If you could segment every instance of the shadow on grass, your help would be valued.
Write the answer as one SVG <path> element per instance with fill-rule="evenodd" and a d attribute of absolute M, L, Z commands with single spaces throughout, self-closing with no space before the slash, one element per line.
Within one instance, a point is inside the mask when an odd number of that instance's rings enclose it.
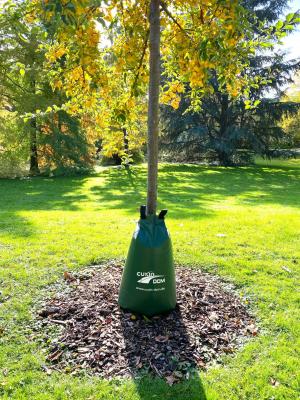
<path fill-rule="evenodd" d="M 215 213 L 209 206 L 214 203 L 225 200 L 229 197 L 235 197 L 236 203 L 258 206 L 272 204 L 278 204 L 286 206 L 299 207 L 300 188 L 299 187 L 300 169 L 288 167 L 258 167 L 260 166 L 227 168 L 217 167 L 209 167 L 194 165 L 160 165 L 159 178 L 158 208 L 169 208 L 174 219 L 210 217 Z M 112 169 L 104 171 L 105 181 L 102 186 L 93 186 L 91 190 L 101 202 L 105 203 L 109 208 L 126 210 L 130 213 L 141 204 L 145 203 L 146 183 L 146 170 L 139 167 L 128 171 L 120 169 Z"/>
<path fill-rule="evenodd" d="M 207 398 L 197 368 L 197 363 L 193 353 L 193 348 L 179 309 L 175 312 L 177 318 L 168 320 L 168 315 L 162 316 L 165 320 L 163 331 L 160 331 L 154 327 L 154 334 L 150 336 L 149 329 L 146 328 L 149 323 L 155 324 L 155 320 L 148 321 L 140 320 L 130 323 L 126 322 L 122 313 L 121 323 L 125 345 L 124 355 L 127 358 L 128 366 L 133 377 L 136 388 L 141 400 L 165 399 L 176 400 L 207 400 Z M 169 348 L 167 343 L 158 348 L 155 339 L 155 335 L 159 336 L 172 335 L 177 344 L 175 349 L 170 347 Z M 176 373 L 188 374 L 189 378 L 179 383 L 174 383 L 171 387 L 167 382 L 165 378 L 170 379 L 175 376 L 176 378 Z M 155 371 L 156 379 L 147 373 L 147 368 L 144 371 L 145 375 L 139 375 L 136 371 L 140 371 L 149 366 L 151 371 Z M 136 367 L 140 363 L 140 370 Z"/>
<path fill-rule="evenodd" d="M 300 173 L 300 168 L 288 166 L 261 166 L 226 168 L 218 167 L 210 167 L 187 164 L 182 165 L 174 164 L 161 164 L 159 172 L 159 190 L 158 209 L 169 208 L 171 217 L 175 219 L 196 218 L 212 218 L 216 211 L 210 206 L 234 196 L 235 204 L 245 204 L 249 206 L 258 206 L 272 204 L 277 204 L 285 206 L 299 207 L 300 187 L 299 183 Z M 0 180 L 0 210 L 5 230 L 10 234 L 18 236 L 28 236 L 34 233 L 34 228 L 24 216 L 20 216 L 18 212 L 25 211 L 52 210 L 71 211 L 78 211 L 86 208 L 96 211 L 111 209 L 121 210 L 133 216 L 141 204 L 145 204 L 146 188 L 146 168 L 138 166 L 128 170 L 116 168 L 108 168 L 89 177 L 38 178 L 22 180 Z M 89 188 L 83 188 L 84 184 L 89 180 L 100 177 L 104 179 Z"/>
<path fill-rule="evenodd" d="M 80 208 L 80 202 L 86 200 L 87 196 L 79 191 L 89 177 L 39 178 L 35 178 L 20 180 L 0 180 L 0 200 L 1 210 L 12 211 L 52 210 L 58 210 L 75 211 Z"/>
<path fill-rule="evenodd" d="M 53 210 L 72 211 L 76 211 L 80 209 L 80 203 L 87 200 L 87 196 L 79 192 L 82 186 L 86 182 L 87 177 L 74 177 L 70 178 L 58 178 L 54 179 L 46 178 L 35 178 L 20 180 L 8 180 L 6 179 L 0 180 L 0 232 L 6 235 L 24 237 L 28 237 L 35 234 L 35 227 L 24 215 L 20 215 L 20 212 L 27 211 Z"/>

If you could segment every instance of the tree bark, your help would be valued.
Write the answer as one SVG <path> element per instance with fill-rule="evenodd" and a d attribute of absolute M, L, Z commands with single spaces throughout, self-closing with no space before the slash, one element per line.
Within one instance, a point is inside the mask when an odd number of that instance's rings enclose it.
<path fill-rule="evenodd" d="M 129 153 L 129 142 L 127 130 L 126 128 L 123 128 L 123 136 L 124 152 L 126 157 L 125 168 L 129 168 L 129 159 L 128 161 Z"/>
<path fill-rule="evenodd" d="M 29 136 L 30 142 L 30 168 L 29 173 L 32 175 L 38 175 L 40 172 L 38 162 L 37 141 L 37 124 L 36 117 L 33 117 L 30 121 L 31 128 L 30 131 L 30 138 Z M 30 80 L 30 85 L 32 93 L 32 94 L 36 95 L 36 83 L 35 79 Z M 34 111 L 35 113 L 36 106 L 34 103 Z"/>
<path fill-rule="evenodd" d="M 150 5 L 150 16 L 149 14 L 150 30 L 149 44 L 150 52 L 150 69 L 149 88 L 148 111 L 148 143 L 147 147 L 148 165 L 148 176 L 147 199 L 147 215 L 151 215 L 156 213 L 157 199 L 158 160 L 158 141 L 159 119 L 159 100 L 160 78 L 160 0 L 151 0 Z"/>
<path fill-rule="evenodd" d="M 37 141 L 37 133 L 36 118 L 32 118 L 31 122 L 30 141 L 30 169 L 29 171 L 31 175 L 36 175 L 40 173 L 38 162 Z"/>
<path fill-rule="evenodd" d="M 225 150 L 226 148 L 226 144 L 228 140 L 227 133 L 229 126 L 228 114 L 229 102 L 229 96 L 226 94 L 221 94 L 220 103 L 221 110 L 220 113 L 220 122 L 219 137 L 220 147 L 221 148 L 217 149 L 217 153 L 220 164 L 224 166 L 228 166 L 232 165 L 230 154 Z"/>

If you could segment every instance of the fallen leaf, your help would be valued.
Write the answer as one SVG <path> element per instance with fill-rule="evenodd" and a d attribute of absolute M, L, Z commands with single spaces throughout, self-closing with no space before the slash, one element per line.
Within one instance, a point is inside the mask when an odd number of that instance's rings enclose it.
<path fill-rule="evenodd" d="M 64 279 L 69 282 L 72 282 L 76 280 L 76 279 L 72 274 L 67 271 L 64 271 Z"/>
<path fill-rule="evenodd" d="M 137 366 L 140 362 L 141 358 L 142 357 L 138 356 L 136 358 L 136 364 Z"/>
<path fill-rule="evenodd" d="M 251 336 L 256 336 L 258 334 L 258 330 L 256 326 L 253 324 L 251 324 L 247 326 L 247 331 L 251 333 L 253 335 Z"/>
<path fill-rule="evenodd" d="M 63 351 L 58 350 L 48 356 L 48 360 L 53 361 L 55 361 L 59 359 L 63 353 Z"/>
<path fill-rule="evenodd" d="M 156 336 L 155 339 L 156 342 L 162 342 L 160 343 L 167 342 L 169 340 L 169 336 L 165 336 L 159 335 L 160 336 Z"/>
<path fill-rule="evenodd" d="M 208 317 L 209 319 L 209 320 L 213 321 L 217 321 L 218 319 L 219 318 L 217 313 L 213 311 L 213 312 L 210 313 Z"/>
<path fill-rule="evenodd" d="M 167 383 L 171 386 L 177 381 L 177 379 L 174 375 L 170 375 L 166 377 L 166 379 Z"/>

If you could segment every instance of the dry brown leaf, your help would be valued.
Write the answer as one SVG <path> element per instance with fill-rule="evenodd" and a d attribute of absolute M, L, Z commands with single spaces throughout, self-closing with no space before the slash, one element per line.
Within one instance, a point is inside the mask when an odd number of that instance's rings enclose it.
<path fill-rule="evenodd" d="M 63 275 L 65 280 L 69 282 L 72 282 L 76 280 L 76 279 L 72 274 L 67 271 L 66 272 L 65 270 Z"/>
<path fill-rule="evenodd" d="M 166 379 L 167 383 L 171 386 L 178 380 L 174 375 L 170 375 L 166 377 Z"/>
<path fill-rule="evenodd" d="M 48 360 L 51 361 L 55 361 L 59 359 L 63 353 L 63 351 L 58 350 L 48 356 Z"/>
<path fill-rule="evenodd" d="M 160 336 L 156 336 L 155 339 L 155 341 L 158 342 L 163 343 L 168 341 L 169 340 L 169 336 L 165 335 L 167 336 L 158 335 Z"/>

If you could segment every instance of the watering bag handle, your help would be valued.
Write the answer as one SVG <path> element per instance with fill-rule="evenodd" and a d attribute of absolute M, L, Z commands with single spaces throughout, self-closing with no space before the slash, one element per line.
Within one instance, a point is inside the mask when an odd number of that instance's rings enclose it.
<path fill-rule="evenodd" d="M 140 208 L 140 218 L 142 219 L 146 219 L 146 207 L 145 205 L 141 205 Z M 163 211 L 162 209 L 158 216 L 158 219 L 164 219 L 164 218 L 166 215 L 168 211 L 167 209 L 163 209 Z"/>
<path fill-rule="evenodd" d="M 141 205 L 140 210 L 140 218 L 142 219 L 146 219 L 146 207 L 145 205 Z"/>
<path fill-rule="evenodd" d="M 158 216 L 159 219 L 164 219 L 164 218 L 168 211 L 167 209 L 163 209 L 163 211 L 162 209 Z"/>

